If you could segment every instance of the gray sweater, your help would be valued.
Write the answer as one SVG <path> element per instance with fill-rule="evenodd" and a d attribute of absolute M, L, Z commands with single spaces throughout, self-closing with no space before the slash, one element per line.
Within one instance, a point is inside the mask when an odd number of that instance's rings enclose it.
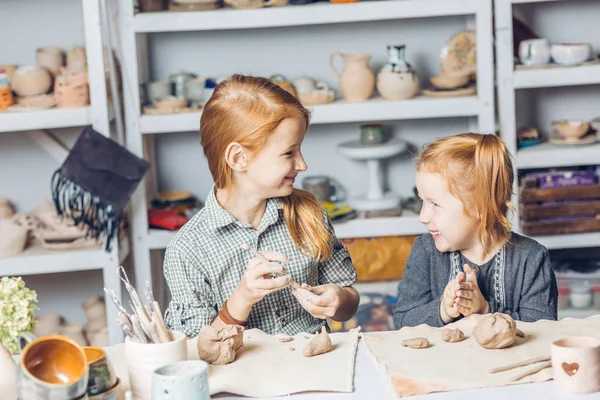
<path fill-rule="evenodd" d="M 499 312 L 509 314 L 516 320 L 532 322 L 542 319 L 557 320 L 557 301 L 558 295 L 555 275 L 551 267 L 548 251 L 544 246 L 532 239 L 513 233 L 511 239 L 490 261 L 483 265 L 477 265 L 464 258 L 459 252 L 441 252 L 436 249 L 434 240 L 429 233 L 417 238 L 405 267 L 404 278 L 398 285 L 398 300 L 394 314 L 394 323 L 396 328 L 425 324 L 439 328 L 444 325 L 440 315 L 440 301 L 447 283 L 457 275 L 465 263 L 477 268 L 477 279 L 481 292 L 489 303 L 490 313 Z"/>

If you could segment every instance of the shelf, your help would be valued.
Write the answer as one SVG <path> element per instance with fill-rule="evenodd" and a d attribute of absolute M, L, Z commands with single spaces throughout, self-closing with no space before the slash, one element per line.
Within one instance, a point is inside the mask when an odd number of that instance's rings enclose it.
<path fill-rule="evenodd" d="M 409 211 L 404 210 L 404 216 L 391 218 L 378 218 L 366 219 L 360 218 L 341 223 L 333 224 L 336 235 L 339 239 L 351 238 L 372 237 L 398 236 L 419 235 L 427 233 L 426 228 L 419 221 L 417 216 Z M 157 229 L 150 229 L 148 235 L 147 242 L 148 248 L 152 250 L 161 249 L 165 249 L 177 232 Z"/>
<path fill-rule="evenodd" d="M 91 109 L 89 106 L 80 108 L 66 109 L 55 108 L 41 111 L 23 112 L 0 112 L 0 132 L 8 132 L 32 130 L 74 127 L 80 127 L 92 124 L 91 113 Z"/>
<path fill-rule="evenodd" d="M 325 105 L 307 106 L 312 112 L 311 124 L 321 124 L 355 122 L 417 119 L 455 117 L 466 117 L 477 116 L 480 111 L 480 105 L 477 96 L 466 96 L 468 97 L 439 98 L 419 97 L 402 101 L 387 101 L 377 97 L 365 102 L 357 103 L 348 103 L 344 101 L 338 101 Z M 142 115 L 140 119 L 140 125 L 142 133 L 147 134 L 198 131 L 201 112 L 187 113 L 161 115 Z"/>
<path fill-rule="evenodd" d="M 536 240 L 549 249 L 585 248 L 586 247 L 600 247 L 600 232 L 587 232 L 585 233 L 564 234 L 558 235 L 532 236 L 532 238 Z"/>
<path fill-rule="evenodd" d="M 139 33 L 193 31 L 223 30 L 230 29 L 247 29 L 327 24 L 412 18 L 440 17 L 458 15 L 468 15 L 475 14 L 480 7 L 480 0 L 389 0 L 385 1 L 360 2 L 351 4 L 336 4 L 320 3 L 298 6 L 273 7 L 266 9 L 246 9 L 242 10 L 222 9 L 212 11 L 192 12 L 161 12 L 139 13 L 134 16 L 133 23 L 133 31 Z"/>
<path fill-rule="evenodd" d="M 511 0 L 511 3 L 514 4 L 536 3 L 550 2 L 565 1 L 567 0 Z"/>
<path fill-rule="evenodd" d="M 568 309 L 558 310 L 558 319 L 569 318 L 586 318 L 591 316 L 600 314 L 600 309 L 590 308 L 585 309 L 567 308 Z"/>
<path fill-rule="evenodd" d="M 514 71 L 513 80 L 514 88 L 518 89 L 537 88 L 600 84 L 600 64 L 591 65 L 572 67 L 550 68 L 529 69 L 517 70 Z"/>
<path fill-rule="evenodd" d="M 595 165 L 600 164 L 600 143 L 579 146 L 575 145 L 569 146 L 557 145 L 548 142 L 530 147 L 523 148 L 518 150 L 516 160 L 519 169 L 560 167 L 586 165 Z"/>

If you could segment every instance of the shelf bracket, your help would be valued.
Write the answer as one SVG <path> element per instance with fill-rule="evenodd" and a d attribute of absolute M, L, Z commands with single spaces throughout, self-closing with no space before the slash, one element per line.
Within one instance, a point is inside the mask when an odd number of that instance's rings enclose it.
<path fill-rule="evenodd" d="M 33 131 L 28 131 L 27 134 L 41 147 L 57 161 L 61 164 L 65 161 L 69 153 L 69 148 L 52 135 L 51 133 L 45 130 L 37 130 Z"/>

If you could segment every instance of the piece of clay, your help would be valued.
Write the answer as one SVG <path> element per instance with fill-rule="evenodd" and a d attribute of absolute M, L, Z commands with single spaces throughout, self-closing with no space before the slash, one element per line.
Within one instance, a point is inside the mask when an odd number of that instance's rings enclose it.
<path fill-rule="evenodd" d="M 442 330 L 442 339 L 447 342 L 453 343 L 458 342 L 464 340 L 464 333 L 459 329 L 452 329 L 446 328 Z"/>
<path fill-rule="evenodd" d="M 290 352 L 291 351 L 295 351 L 295 348 L 293 347 L 289 347 Z"/>
<path fill-rule="evenodd" d="M 532 358 L 519 362 L 507 365 L 502 367 L 498 367 L 491 370 L 490 369 L 490 373 L 494 373 L 503 372 L 511 369 L 518 368 L 541 362 L 546 362 L 552 359 L 548 356 L 541 356 Z"/>
<path fill-rule="evenodd" d="M 401 343 L 402 346 L 417 349 L 426 348 L 430 345 L 428 339 L 421 337 L 416 337 L 418 338 L 414 338 L 403 340 Z"/>
<path fill-rule="evenodd" d="M 299 300 L 301 299 L 310 303 L 315 303 L 319 298 L 319 296 L 310 291 L 311 287 L 305 284 L 300 285 L 293 280 L 291 283 L 292 294 Z"/>
<path fill-rule="evenodd" d="M 499 349 L 507 347 L 513 344 L 516 338 L 516 323 L 509 315 L 501 313 L 495 313 L 483 316 L 473 330 L 473 336 L 479 345 L 487 349 Z"/>
<path fill-rule="evenodd" d="M 235 359 L 237 351 L 243 346 L 243 335 L 244 327 L 235 325 L 229 325 L 221 329 L 214 328 L 210 326 L 205 326 L 201 328 L 198 336 L 197 347 L 199 358 L 211 364 L 220 365 L 224 365 L 230 363 Z"/>
<path fill-rule="evenodd" d="M 294 338 L 292 337 L 282 337 L 278 339 L 280 341 L 278 342 L 285 343 L 290 342 L 294 340 Z"/>
<path fill-rule="evenodd" d="M 530 370 L 523 372 L 511 378 L 510 381 L 513 382 L 517 381 L 523 378 L 537 373 L 543 370 L 544 369 L 552 367 L 552 365 L 551 361 L 547 361 L 535 367 Z"/>
<path fill-rule="evenodd" d="M 517 328 L 516 331 L 516 336 L 522 338 L 526 337 L 525 336 L 525 335 L 521 330 Z"/>
<path fill-rule="evenodd" d="M 306 335 L 305 334 L 304 339 L 310 339 L 310 337 Z"/>
<path fill-rule="evenodd" d="M 320 334 L 317 334 L 306 346 L 303 350 L 303 355 L 306 357 L 311 357 L 316 355 L 323 354 L 329 352 L 332 348 L 332 344 L 328 334 L 325 327 L 323 326 Z"/>

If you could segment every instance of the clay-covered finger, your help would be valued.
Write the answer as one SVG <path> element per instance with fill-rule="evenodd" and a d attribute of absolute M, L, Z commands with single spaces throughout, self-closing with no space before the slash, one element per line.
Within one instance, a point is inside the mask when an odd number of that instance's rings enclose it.
<path fill-rule="evenodd" d="M 259 280 L 256 284 L 256 288 L 260 290 L 264 290 L 268 291 L 279 290 L 284 288 L 288 286 L 292 278 L 288 275 L 284 275 L 276 278 Z"/>

